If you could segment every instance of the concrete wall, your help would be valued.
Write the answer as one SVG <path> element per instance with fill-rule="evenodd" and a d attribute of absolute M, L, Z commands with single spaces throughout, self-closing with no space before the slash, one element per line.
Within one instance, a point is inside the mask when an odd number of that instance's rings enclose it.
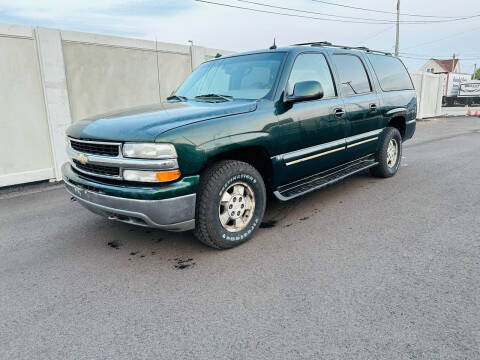
<path fill-rule="evenodd" d="M 36 43 L 31 29 L 0 24 L 0 166 L 0 186 L 45 179 L 54 177 L 48 125 L 45 107 L 39 60 L 36 49 Z"/>
<path fill-rule="evenodd" d="M 73 121 L 114 110 L 140 105 L 152 104 L 159 101 L 159 89 L 156 75 L 157 70 L 155 53 L 151 52 L 119 48 L 112 48 L 103 46 L 77 43 L 64 43 L 64 55 L 70 100 L 70 107 Z"/>
<path fill-rule="evenodd" d="M 202 47 L 67 31 L 0 24 L 0 187 L 33 181 L 49 179 L 61 179 L 60 167 L 66 159 L 64 135 L 67 126 L 80 119 L 131 107 L 154 104 L 164 100 L 175 90 L 194 68 L 203 62 L 214 57 L 219 52 L 226 55 L 227 51 Z"/>
<path fill-rule="evenodd" d="M 76 121 L 80 119 L 100 114 L 136 106 L 147 105 L 164 101 L 183 81 L 195 67 L 214 56 L 219 50 L 200 47 L 166 43 L 144 40 L 123 38 L 92 34 L 62 31 L 61 33 L 72 120 Z"/>

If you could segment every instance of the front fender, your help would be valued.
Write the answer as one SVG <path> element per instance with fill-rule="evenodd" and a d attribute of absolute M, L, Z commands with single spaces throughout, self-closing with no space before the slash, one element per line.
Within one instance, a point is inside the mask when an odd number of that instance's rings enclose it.
<path fill-rule="evenodd" d="M 197 149 L 199 151 L 204 152 L 207 158 L 229 151 L 238 149 L 244 147 L 258 146 L 260 147 L 267 148 L 266 144 L 270 141 L 268 138 L 271 134 L 264 132 L 252 132 L 246 133 L 233 135 L 211 140 L 198 146 Z"/>

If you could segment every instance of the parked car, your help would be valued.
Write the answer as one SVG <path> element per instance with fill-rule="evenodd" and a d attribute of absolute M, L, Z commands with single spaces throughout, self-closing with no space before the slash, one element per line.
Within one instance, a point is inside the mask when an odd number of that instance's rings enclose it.
<path fill-rule="evenodd" d="M 207 245 L 219 249 L 232 248 L 251 238 L 263 220 L 268 191 L 281 200 L 290 200 L 367 169 L 375 176 L 386 178 L 394 175 L 398 171 L 402 155 L 402 143 L 413 136 L 416 124 L 416 97 L 410 77 L 402 62 L 397 57 L 363 48 L 342 47 L 323 42 L 263 50 L 218 57 L 199 66 L 167 101 L 161 105 L 76 122 L 67 130 L 69 162 L 63 165 L 63 177 L 67 190 L 85 207 L 98 214 L 127 223 L 175 231 L 193 230 L 198 239 Z"/>

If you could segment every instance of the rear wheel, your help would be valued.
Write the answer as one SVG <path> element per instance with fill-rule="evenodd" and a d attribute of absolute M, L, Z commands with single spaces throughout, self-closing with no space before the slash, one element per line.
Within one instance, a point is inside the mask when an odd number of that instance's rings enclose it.
<path fill-rule="evenodd" d="M 237 246 L 248 240 L 256 230 L 260 224 L 264 214 L 266 203 L 266 192 L 263 180 L 259 172 L 249 164 L 239 161 L 227 160 L 216 163 L 202 174 L 197 195 L 196 216 L 196 227 L 194 233 L 199 240 L 208 246 L 219 249 L 225 249 Z"/>
<path fill-rule="evenodd" d="M 399 130 L 389 126 L 385 131 L 380 143 L 378 150 L 375 156 L 376 160 L 379 164 L 370 170 L 371 174 L 378 177 L 386 178 L 395 175 L 399 168 L 402 154 L 402 139 Z"/>

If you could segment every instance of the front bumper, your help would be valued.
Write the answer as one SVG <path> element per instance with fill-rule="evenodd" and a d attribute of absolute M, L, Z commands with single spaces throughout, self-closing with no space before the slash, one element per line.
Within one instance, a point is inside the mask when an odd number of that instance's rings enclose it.
<path fill-rule="evenodd" d="M 65 163 L 62 167 L 63 179 L 68 192 L 79 201 L 78 202 L 86 208 L 95 213 L 110 219 L 138 225 L 162 229 L 172 231 L 184 231 L 193 229 L 195 226 L 195 209 L 196 193 L 161 199 L 146 200 L 144 199 L 120 197 L 105 194 L 104 192 L 89 185 L 79 176 L 73 171 L 69 163 Z"/>

